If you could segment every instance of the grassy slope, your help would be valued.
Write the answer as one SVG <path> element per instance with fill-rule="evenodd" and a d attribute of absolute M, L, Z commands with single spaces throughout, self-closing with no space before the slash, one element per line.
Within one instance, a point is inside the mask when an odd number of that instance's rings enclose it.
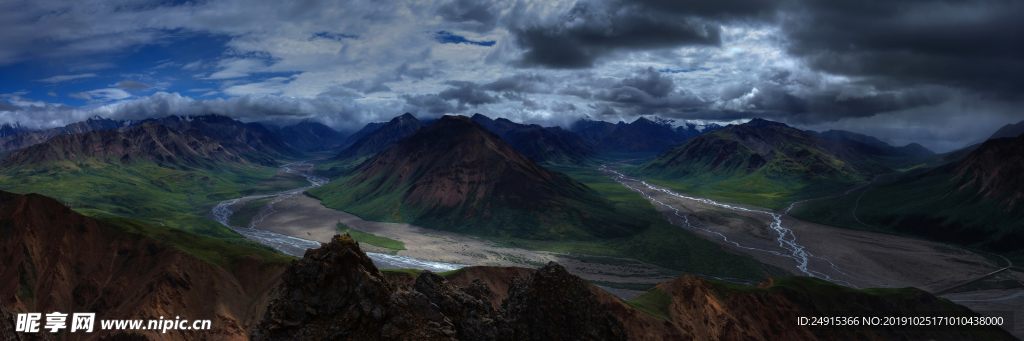
<path fill-rule="evenodd" d="M 794 201 L 820 196 L 839 191 L 857 183 L 868 179 L 863 175 L 852 171 L 852 167 L 813 146 L 797 145 L 787 145 L 786 151 L 777 153 L 775 157 L 752 173 L 747 173 L 748 161 L 756 152 L 739 143 L 736 152 L 720 168 L 712 168 L 714 155 L 704 155 L 702 159 L 675 166 L 667 156 L 680 152 L 685 146 L 676 147 L 663 154 L 664 158 L 658 158 L 648 163 L 622 168 L 626 174 L 652 180 L 651 182 L 683 193 L 722 201 L 747 204 L 774 209 L 785 208 Z M 735 138 L 723 132 L 711 132 L 721 140 L 734 142 Z M 805 153 L 803 164 L 786 156 Z M 876 165 L 862 165 L 866 169 L 874 169 Z M 881 163 L 879 159 L 872 163 Z"/>
<path fill-rule="evenodd" d="M 277 175 L 276 168 L 257 166 L 227 166 L 214 170 L 184 170 L 164 168 L 147 161 L 140 161 L 131 167 L 85 159 L 74 163 L 62 161 L 51 164 L 12 168 L 0 170 L 0 188 L 15 193 L 39 193 L 70 204 L 81 213 L 96 217 L 124 216 L 149 224 L 175 227 L 200 234 L 224 238 L 237 238 L 241 236 L 218 223 L 202 216 L 221 200 L 257 193 L 266 193 L 298 187 L 307 183 L 303 178 L 291 175 Z"/>
<path fill-rule="evenodd" d="M 576 180 L 582 182 L 595 191 L 610 204 L 612 209 L 594 213 L 603 219 L 625 225 L 637 232 L 627 237 L 581 240 L 541 240 L 512 237 L 497 237 L 492 234 L 488 236 L 511 246 L 540 250 L 634 258 L 684 273 L 692 273 L 739 278 L 759 281 L 763 279 L 766 272 L 781 273 L 778 269 L 769 268 L 748 257 L 725 252 L 719 246 L 668 223 L 647 200 L 605 176 L 589 165 L 585 167 L 557 167 L 548 165 L 549 169 L 565 173 Z M 343 207 L 345 211 L 365 218 L 397 201 L 400 192 L 396 191 L 357 206 Z M 338 188 L 338 195 L 359 196 L 358 191 L 348 188 Z M 329 207 L 340 208 L 337 195 L 322 202 Z M 369 220 L 393 221 L 401 216 L 376 216 Z M 332 189 L 322 187 L 310 192 L 314 195 L 323 195 Z M 332 183 L 344 184 L 348 178 L 343 176 Z M 459 232 L 481 235 L 471 228 Z M 528 216 L 529 212 L 523 212 L 521 219 L 538 219 Z M 625 156 L 647 157 L 651 155 L 632 154 Z M 607 155 L 603 158 L 620 157 L 624 155 Z"/>
<path fill-rule="evenodd" d="M 381 237 L 373 234 L 352 229 L 343 223 L 337 222 L 338 233 L 343 235 L 346 234 L 350 235 L 355 241 L 365 243 L 376 246 L 396 250 L 406 250 L 405 245 L 403 242 L 384 237 Z"/>
<path fill-rule="evenodd" d="M 658 288 L 651 288 L 642 294 L 632 299 L 624 301 L 629 305 L 640 310 L 645 313 L 654 317 L 671 322 L 671 312 L 672 298 Z"/>
<path fill-rule="evenodd" d="M 232 267 L 239 261 L 246 257 L 255 256 L 259 257 L 264 261 L 262 266 L 283 266 L 295 258 L 278 252 L 267 246 L 241 239 L 235 239 L 213 238 L 192 233 L 171 227 L 151 225 L 135 220 L 122 218 L 98 218 L 99 223 L 112 227 L 121 232 L 135 234 L 156 240 L 163 244 L 179 249 L 194 255 L 213 265 Z"/>
<path fill-rule="evenodd" d="M 908 172 L 895 180 L 880 183 L 839 198 L 825 199 L 804 203 L 790 212 L 794 217 L 818 223 L 849 228 L 907 235 L 1010 254 L 1015 258 L 1022 257 L 1021 247 L 1024 238 L 1024 212 L 1017 210 L 1005 211 L 999 207 L 1000 198 L 978 200 L 970 187 L 960 191 L 956 182 L 950 181 L 949 166 L 932 170 L 922 169 Z M 853 216 L 853 206 L 857 207 L 856 213 L 859 223 Z"/>

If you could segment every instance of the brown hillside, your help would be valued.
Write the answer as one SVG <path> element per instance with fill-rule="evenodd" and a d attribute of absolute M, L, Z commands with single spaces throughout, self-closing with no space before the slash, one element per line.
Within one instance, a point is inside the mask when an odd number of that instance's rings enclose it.
<path fill-rule="evenodd" d="M 96 339 L 109 335 L 109 331 L 99 330 L 99 319 L 157 319 L 161 316 L 194 320 L 207 319 L 212 320 L 212 331 L 169 331 L 165 334 L 152 331 L 139 331 L 152 339 L 183 340 L 201 339 L 218 340 L 244 340 L 268 303 L 267 293 L 278 282 L 282 267 L 269 265 L 257 255 L 243 257 L 231 264 L 213 265 L 193 255 L 142 236 L 126 232 L 106 221 L 98 221 L 78 214 L 57 201 L 37 194 L 22 195 L 0 192 L 0 299 L 7 310 L 13 312 L 95 312 L 98 320 L 93 333 L 66 333 L 61 337 L 65 340 Z"/>

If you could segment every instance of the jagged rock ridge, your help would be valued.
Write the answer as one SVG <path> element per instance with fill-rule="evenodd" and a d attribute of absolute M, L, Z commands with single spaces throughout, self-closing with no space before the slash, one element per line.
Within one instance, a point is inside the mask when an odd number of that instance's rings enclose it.
<path fill-rule="evenodd" d="M 589 292 L 585 282 L 567 273 L 557 264 L 550 264 L 529 277 L 514 284 L 501 310 L 497 310 L 489 303 L 490 289 L 478 280 L 465 287 L 452 286 L 442 277 L 427 271 L 422 272 L 408 290 L 398 288 L 386 279 L 348 235 L 335 237 L 321 248 L 307 251 L 303 259 L 292 263 L 276 291 L 280 296 L 271 302 L 264 319 L 253 333 L 253 340 L 330 339 L 349 340 L 626 340 L 626 334 L 622 324 Z M 564 295 L 567 291 L 574 294 L 552 302 L 539 302 L 551 295 Z M 557 318 L 536 325 L 537 318 Z"/>

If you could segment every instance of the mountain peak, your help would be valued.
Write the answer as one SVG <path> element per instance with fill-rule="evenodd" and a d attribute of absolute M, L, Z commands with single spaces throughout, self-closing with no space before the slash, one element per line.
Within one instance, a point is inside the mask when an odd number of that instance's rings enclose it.
<path fill-rule="evenodd" d="M 770 126 L 789 127 L 788 125 L 778 122 L 763 119 L 759 118 L 755 118 L 748 122 L 742 125 L 753 127 L 766 127 Z"/>
<path fill-rule="evenodd" d="M 372 155 L 386 149 L 399 140 L 425 125 L 408 112 L 392 119 L 379 128 L 362 136 L 345 149 L 338 154 L 334 159 L 347 159 L 355 157 L 360 157 Z"/>
<path fill-rule="evenodd" d="M 629 124 L 638 124 L 636 123 L 645 124 L 656 124 L 655 122 L 648 119 L 642 116 L 640 116 L 640 117 L 631 123 Z"/>

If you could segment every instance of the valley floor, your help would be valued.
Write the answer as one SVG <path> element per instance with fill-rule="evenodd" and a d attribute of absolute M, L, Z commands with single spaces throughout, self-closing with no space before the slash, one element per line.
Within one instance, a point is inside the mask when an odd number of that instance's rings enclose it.
<path fill-rule="evenodd" d="M 705 199 L 688 197 L 636 178 L 628 177 L 614 171 L 614 165 L 602 170 L 621 183 L 648 198 L 669 221 L 736 252 L 747 254 L 762 262 L 782 268 L 796 275 L 817 277 L 841 284 L 860 288 L 883 287 L 915 287 L 932 292 L 962 283 L 1001 268 L 1006 264 L 996 264 L 991 258 L 951 245 L 880 233 L 840 228 L 803 221 L 779 212 L 737 204 L 724 204 Z M 1008 290 L 978 290 L 949 293 L 942 296 L 987 316 L 1007 316 L 1007 322 L 1016 315 L 1011 333 L 1024 339 L 1024 290 L 1016 288 Z M 999 280 L 1024 283 L 1024 273 L 1007 271 L 1000 275 Z"/>
<path fill-rule="evenodd" d="M 331 237 L 338 233 L 337 222 L 357 230 L 403 242 L 408 250 L 401 250 L 396 254 L 432 261 L 473 265 L 514 266 L 535 268 L 554 260 L 572 273 L 589 281 L 639 287 L 652 286 L 658 283 L 671 280 L 678 276 L 677 272 L 629 259 L 620 259 L 623 265 L 605 264 L 610 262 L 596 263 L 582 255 L 573 255 L 508 247 L 484 238 L 468 236 L 456 233 L 425 228 L 409 224 L 366 221 L 354 215 L 325 207 L 316 199 L 302 195 L 274 204 L 275 213 L 253 225 L 254 228 L 321 242 L 329 242 Z M 395 251 L 363 243 L 360 247 L 369 252 L 392 253 Z M 614 293 L 621 297 L 639 294 L 637 291 L 618 289 Z M 241 201 L 228 208 L 236 210 L 245 203 Z"/>

